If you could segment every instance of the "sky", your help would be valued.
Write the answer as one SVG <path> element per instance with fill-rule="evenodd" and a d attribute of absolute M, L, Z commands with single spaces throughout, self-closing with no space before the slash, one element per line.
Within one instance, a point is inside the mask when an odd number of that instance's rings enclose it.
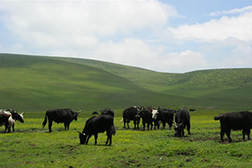
<path fill-rule="evenodd" d="M 0 53 L 10 53 L 51 56 L 70 57 L 91 59 L 138 67 L 160 72 L 177 73 L 183 73 L 197 70 L 229 68 L 252 68 L 252 0 L 49 0 L 9 0 L 11 1 L 0 0 Z"/>

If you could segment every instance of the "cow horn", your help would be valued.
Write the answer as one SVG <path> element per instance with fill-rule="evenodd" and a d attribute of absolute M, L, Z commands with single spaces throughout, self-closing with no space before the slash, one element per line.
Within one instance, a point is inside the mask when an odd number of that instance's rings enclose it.
<path fill-rule="evenodd" d="M 77 130 L 76 131 L 81 134 L 81 132 Z"/>
<path fill-rule="evenodd" d="M 83 110 L 78 110 L 80 111 L 76 111 L 79 113 Z"/>

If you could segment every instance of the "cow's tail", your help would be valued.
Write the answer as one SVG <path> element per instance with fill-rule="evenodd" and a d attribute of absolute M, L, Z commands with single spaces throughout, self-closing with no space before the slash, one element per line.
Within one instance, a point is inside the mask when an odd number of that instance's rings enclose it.
<path fill-rule="evenodd" d="M 43 125 L 43 129 L 44 128 L 47 122 L 47 113 L 46 111 L 45 118 L 42 124 Z"/>
<path fill-rule="evenodd" d="M 215 116 L 214 119 L 215 120 L 220 120 L 222 117 L 222 115 L 217 115 L 219 116 Z"/>

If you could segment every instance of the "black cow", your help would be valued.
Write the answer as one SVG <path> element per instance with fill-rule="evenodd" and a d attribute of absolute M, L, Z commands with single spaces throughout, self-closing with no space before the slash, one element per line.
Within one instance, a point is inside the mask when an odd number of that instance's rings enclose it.
<path fill-rule="evenodd" d="M 175 119 L 175 124 L 174 128 L 175 132 L 175 136 L 180 136 L 178 137 L 184 136 L 184 130 L 187 125 L 187 129 L 189 136 L 190 134 L 190 115 L 188 111 L 184 109 L 180 109 L 176 112 Z"/>
<path fill-rule="evenodd" d="M 114 117 L 114 113 L 113 109 L 108 108 L 104 108 L 106 109 L 100 110 L 100 111 L 102 115 L 112 115 L 110 116 Z"/>
<path fill-rule="evenodd" d="M 134 106 L 135 107 L 130 107 L 124 110 L 123 113 L 123 119 L 122 119 L 124 123 L 124 128 L 126 128 L 125 124 L 127 123 L 127 127 L 129 130 L 129 123 L 132 119 L 134 122 L 134 129 L 139 129 L 140 116 L 139 113 L 140 109 L 138 107 Z"/>
<path fill-rule="evenodd" d="M 224 141 L 223 138 L 224 134 L 226 133 L 230 143 L 232 140 L 230 136 L 231 130 L 244 130 L 242 131 L 243 135 L 243 139 L 245 142 L 245 134 L 247 134 L 249 141 L 250 139 L 250 130 L 252 127 L 252 113 L 247 111 L 244 111 L 240 112 L 230 112 L 222 114 L 219 115 L 214 117 L 214 120 L 220 120 L 221 129 L 220 134 L 222 143 Z"/>
<path fill-rule="evenodd" d="M 64 123 L 65 129 L 69 130 L 69 126 L 72 121 L 74 120 L 76 121 L 78 116 L 78 112 L 74 112 L 70 109 L 50 109 L 52 110 L 47 110 L 43 124 L 43 128 L 44 128 L 47 122 L 47 118 L 48 118 L 49 124 L 48 123 L 49 132 L 52 132 L 51 127 L 52 127 L 52 123 L 53 121 L 57 123 Z"/>
<path fill-rule="evenodd" d="M 107 139 L 106 144 L 107 145 L 109 140 L 109 145 L 113 144 L 112 143 L 112 134 L 115 135 L 114 119 L 112 116 L 108 115 L 100 115 L 98 116 L 94 116 L 90 118 L 86 121 L 86 124 L 82 132 L 77 131 L 79 132 L 80 145 L 81 144 L 88 144 L 88 142 L 91 136 L 94 135 L 95 137 L 95 144 L 97 144 L 98 133 L 102 133 L 106 131 L 107 135 Z"/>
<path fill-rule="evenodd" d="M 151 126 L 151 131 L 153 127 L 152 118 L 152 114 L 151 109 L 146 108 L 146 109 L 141 110 L 139 113 L 140 117 L 142 118 L 143 130 L 145 130 L 145 124 L 147 124 L 147 128 L 149 131 L 149 126 Z"/>
<path fill-rule="evenodd" d="M 165 129 L 166 123 L 169 125 L 169 129 L 171 129 L 173 123 L 174 113 L 176 113 L 176 111 L 172 109 L 157 108 L 159 109 L 157 110 L 153 110 L 153 115 L 152 117 L 154 121 L 154 128 L 155 130 L 157 125 L 158 130 L 160 126 L 159 121 L 160 123 L 160 120 L 163 125 L 163 129 Z"/>
<path fill-rule="evenodd" d="M 5 126 L 5 131 L 6 133 L 6 128 L 8 128 L 9 124 L 8 120 L 9 118 L 10 116 L 11 118 L 11 114 L 3 113 L 1 111 L 0 116 L 0 126 L 6 125 Z"/>

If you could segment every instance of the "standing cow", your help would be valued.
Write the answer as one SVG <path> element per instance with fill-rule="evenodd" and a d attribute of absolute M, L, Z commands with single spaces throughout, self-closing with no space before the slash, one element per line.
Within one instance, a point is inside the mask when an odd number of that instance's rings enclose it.
<path fill-rule="evenodd" d="M 156 129 L 156 125 L 159 130 L 160 125 L 160 121 L 163 125 L 163 129 L 165 129 L 166 123 L 169 125 L 169 129 L 171 129 L 173 122 L 174 114 L 176 111 L 172 109 L 157 108 L 159 109 L 157 110 L 153 110 L 152 115 L 153 113 L 152 119 L 153 117 L 154 125 L 154 129 Z"/>
<path fill-rule="evenodd" d="M 190 115 L 188 111 L 182 108 L 183 109 L 179 109 L 176 113 L 175 117 L 175 121 L 174 124 L 175 122 L 174 128 L 175 132 L 175 136 L 179 136 L 178 137 L 184 136 L 184 130 L 187 125 L 187 129 L 189 136 L 190 134 Z"/>
<path fill-rule="evenodd" d="M 134 129 L 139 129 L 140 116 L 139 114 L 140 110 L 141 109 L 135 106 L 134 107 L 130 107 L 124 110 L 123 113 L 123 119 L 122 119 L 124 123 L 124 128 L 126 128 L 125 124 L 127 123 L 127 127 L 129 130 L 129 123 L 132 119 L 134 122 Z"/>
<path fill-rule="evenodd" d="M 74 120 L 76 121 L 78 116 L 78 112 L 74 112 L 70 109 L 50 109 L 52 110 L 47 110 L 43 124 L 43 128 L 44 128 L 47 122 L 47 117 L 48 119 L 49 125 L 48 123 L 49 132 L 52 132 L 51 127 L 52 127 L 52 123 L 53 121 L 57 123 L 64 123 L 65 129 L 69 130 L 69 126 L 72 121 Z"/>
<path fill-rule="evenodd" d="M 114 119 L 112 116 L 108 115 L 100 115 L 98 116 L 94 116 L 90 118 L 86 121 L 86 124 L 82 132 L 77 131 L 79 132 L 80 145 L 81 144 L 88 144 L 88 142 L 91 136 L 94 135 L 95 137 L 95 144 L 97 144 L 98 133 L 102 133 L 106 131 L 107 135 L 107 139 L 106 144 L 107 145 L 109 140 L 109 145 L 113 144 L 112 143 L 112 134 L 115 135 Z"/>
<path fill-rule="evenodd" d="M 4 115 L 1 115 L 0 124 L 1 125 L 5 125 L 5 132 L 10 132 L 11 130 L 11 126 L 13 131 L 14 133 L 15 131 L 15 129 L 14 128 L 16 120 L 21 121 L 19 122 L 24 123 L 24 121 L 23 116 L 24 112 L 20 114 L 15 111 L 16 110 L 10 109 L 6 109 L 8 110 L 0 110 L 0 114 L 2 114 Z M 7 120 L 6 121 L 6 116 L 9 116 Z"/>
<path fill-rule="evenodd" d="M 224 134 L 226 133 L 230 143 L 232 140 L 230 136 L 231 130 L 244 130 L 242 131 L 243 135 L 243 139 L 245 142 L 245 134 L 247 134 L 249 141 L 250 139 L 250 130 L 252 127 L 252 113 L 247 111 L 244 111 L 240 112 L 230 112 L 222 114 L 219 115 L 214 117 L 214 120 L 220 120 L 221 129 L 220 134 L 222 143 L 224 141 L 223 138 Z"/>
<path fill-rule="evenodd" d="M 152 114 L 151 109 L 147 108 L 142 110 L 139 112 L 139 114 L 142 119 L 143 130 L 145 130 L 145 126 L 147 123 L 147 128 L 149 131 L 149 126 L 151 126 L 151 131 L 153 127 L 152 118 Z"/>

